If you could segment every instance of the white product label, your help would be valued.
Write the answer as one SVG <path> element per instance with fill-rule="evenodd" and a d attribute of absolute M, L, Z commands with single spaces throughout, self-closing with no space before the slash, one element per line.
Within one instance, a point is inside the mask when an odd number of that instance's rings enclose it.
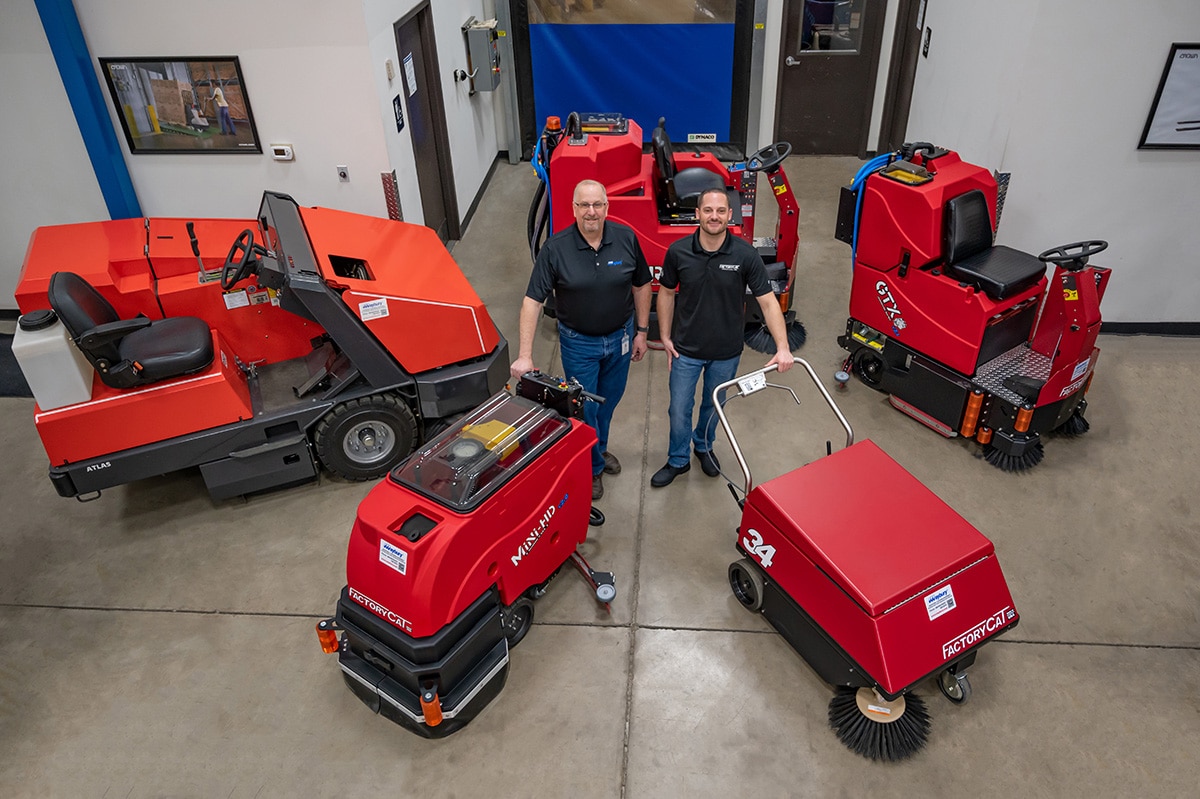
<path fill-rule="evenodd" d="M 893 714 L 890 708 L 872 704 L 868 704 L 867 707 L 868 711 L 883 715 L 889 715 Z"/>
<path fill-rule="evenodd" d="M 948 585 L 943 588 L 931 594 L 924 597 L 928 616 L 931 621 L 949 612 L 955 608 L 956 604 L 951 586 Z"/>
<path fill-rule="evenodd" d="M 1071 379 L 1073 381 L 1078 379 L 1086 373 L 1090 364 L 1090 357 L 1089 357 L 1077 365 L 1074 369 Z"/>
<path fill-rule="evenodd" d="M 758 391 L 766 387 L 766 377 L 764 372 L 759 371 L 747 375 L 737 380 L 739 389 L 743 395 L 748 395 Z"/>
<path fill-rule="evenodd" d="M 401 574 L 406 574 L 407 568 L 407 553 L 389 542 L 381 539 L 380 544 L 380 562 L 396 570 Z"/>
<path fill-rule="evenodd" d="M 241 307 L 248 307 L 250 303 L 248 296 L 244 290 L 225 293 L 223 296 L 225 307 L 230 310 Z"/>
<path fill-rule="evenodd" d="M 367 301 L 359 304 L 360 317 L 364 322 L 374 319 L 386 317 L 389 315 L 387 300 L 384 298 L 374 300 Z"/>

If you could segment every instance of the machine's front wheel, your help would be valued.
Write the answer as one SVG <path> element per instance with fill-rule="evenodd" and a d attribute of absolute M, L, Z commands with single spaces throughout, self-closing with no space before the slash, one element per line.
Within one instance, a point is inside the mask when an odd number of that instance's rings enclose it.
<path fill-rule="evenodd" d="M 328 471 L 345 479 L 357 481 L 375 479 L 384 475 L 412 451 L 416 441 L 416 420 L 411 410 L 398 398 L 388 395 L 374 395 L 344 402 L 330 410 L 317 425 L 313 436 L 318 458 Z"/>
<path fill-rule="evenodd" d="M 853 371 L 864 383 L 872 387 L 878 387 L 886 368 L 885 364 L 881 357 L 869 349 L 863 349 L 854 355 L 853 362 Z"/>
<path fill-rule="evenodd" d="M 739 602 L 748 609 L 752 611 L 758 611 L 762 608 L 764 589 L 764 581 L 762 575 L 749 559 L 743 559 L 730 564 L 728 571 L 728 576 L 732 592 Z"/>
<path fill-rule="evenodd" d="M 938 678 L 938 686 L 943 695 L 952 702 L 956 704 L 962 704 L 968 701 L 971 695 L 971 686 L 966 672 L 953 673 L 947 670 L 941 673 Z"/>
<path fill-rule="evenodd" d="M 534 615 L 534 604 L 528 597 L 521 597 L 510 605 L 501 608 L 501 621 L 504 634 L 508 641 L 509 649 L 513 648 L 521 642 L 531 627 Z"/>

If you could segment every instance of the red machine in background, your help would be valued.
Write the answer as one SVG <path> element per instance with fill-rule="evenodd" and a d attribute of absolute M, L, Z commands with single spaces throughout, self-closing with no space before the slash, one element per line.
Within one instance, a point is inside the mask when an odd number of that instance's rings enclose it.
<path fill-rule="evenodd" d="M 871 441 L 854 442 L 852 429 L 808 363 L 798 359 L 846 431 L 846 448 L 756 486 L 720 399 L 726 390 L 736 389 L 730 399 L 752 395 L 769 387 L 789 392 L 798 406 L 801 402 L 791 388 L 766 382 L 773 365 L 720 385 L 713 393 L 720 419 L 746 480 L 736 547 L 744 557 L 730 565 L 728 575 L 734 596 L 749 610 L 761 613 L 825 681 L 838 688 L 829 708 L 829 722 L 842 742 L 858 753 L 876 760 L 900 760 L 922 748 L 931 729 L 925 704 L 911 689 L 933 677 L 944 695 L 956 704 L 967 701 L 972 690 L 965 670 L 974 663 L 980 646 L 1017 624 L 1019 618 L 991 542 Z M 862 502 L 863 485 L 870 485 L 871 502 Z"/>
<path fill-rule="evenodd" d="M 320 208 L 301 208 L 287 195 L 266 192 L 256 220 L 135 219 L 40 228 L 33 234 L 15 297 L 23 314 L 13 348 L 38 402 L 34 421 L 50 461 L 50 477 L 60 496 L 98 495 L 103 488 L 198 465 L 212 496 L 224 498 L 314 479 L 319 465 L 349 480 L 378 478 L 413 450 L 426 426 L 474 407 L 506 384 L 508 347 L 484 306 L 436 235 L 422 226 Z"/>
<path fill-rule="evenodd" d="M 588 524 L 603 524 L 603 515 L 590 507 L 592 429 L 581 422 L 585 393 L 580 385 L 533 372 L 522 377 L 515 396 L 498 393 L 395 469 L 361 502 L 347 552 L 346 579 L 335 617 L 318 623 L 317 630 L 324 652 L 337 652 L 346 684 L 371 710 L 424 737 L 444 737 L 466 725 L 499 693 L 506 680 L 510 649 L 522 640 L 532 625 L 535 604 L 559 569 L 569 561 L 582 572 L 605 607 L 616 593 L 612 574 L 592 571 L 575 549 L 586 540 Z"/>
<path fill-rule="evenodd" d="M 1099 356 L 1100 304 L 1111 270 L 1089 265 L 1089 258 L 1108 247 L 1104 241 L 1082 241 L 1047 250 L 1036 257 L 992 242 L 998 217 L 996 179 L 984 169 L 961 160 L 957 153 L 919 142 L 866 163 L 842 197 L 836 236 L 854 247 L 854 269 L 847 329 L 837 342 L 849 352 L 839 381 L 852 371 L 862 382 L 887 394 L 895 407 L 946 437 L 975 438 L 990 463 L 1011 472 L 1031 468 L 1043 459 L 1042 437 L 1051 431 L 1075 436 L 1087 431 L 1085 396 Z M 1055 266 L 1051 279 L 1045 277 L 1047 263 Z"/>
<path fill-rule="evenodd" d="M 759 249 L 788 326 L 789 343 L 794 350 L 803 343 L 805 333 L 792 308 L 798 240 L 799 206 L 781 164 L 792 150 L 786 141 L 762 148 L 745 161 L 726 167 L 710 152 L 676 153 L 661 118 L 653 131 L 648 152 L 643 152 L 643 134 L 637 123 L 618 114 L 570 114 L 564 131 L 557 117 L 549 117 L 532 159 L 541 180 L 529 211 L 528 235 L 534 260 L 546 236 L 575 224 L 572 204 L 574 187 L 584 178 L 604 184 L 609 202 L 608 218 L 633 228 L 656 279 L 669 245 L 697 229 L 695 210 L 700 193 L 711 188 L 726 189 L 733 214 L 730 231 Z M 780 210 L 774 238 L 755 238 L 754 233 L 758 172 L 765 172 Z M 746 305 L 746 343 L 757 350 L 774 353 L 774 343 L 765 329 L 757 303 Z M 656 320 L 652 317 L 650 339 L 658 340 Z M 547 312 L 554 313 L 549 302 Z"/>

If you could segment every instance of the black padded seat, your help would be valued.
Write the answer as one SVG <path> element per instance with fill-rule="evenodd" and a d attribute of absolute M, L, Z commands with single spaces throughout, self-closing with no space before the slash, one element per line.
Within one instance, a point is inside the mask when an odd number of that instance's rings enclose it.
<path fill-rule="evenodd" d="M 676 170 L 672 144 L 665 130 L 665 118 L 660 118 L 657 126 L 652 133 L 651 140 L 652 150 L 660 184 L 658 195 L 665 210 L 694 210 L 702 193 L 709 189 L 726 189 L 724 180 L 720 175 L 702 167 L 695 167 Z"/>
<path fill-rule="evenodd" d="M 206 322 L 196 317 L 177 317 L 153 321 L 143 316 L 122 321 L 115 310 L 101 294 L 79 275 L 69 272 L 56 272 L 50 279 L 48 294 L 49 302 L 76 344 L 99 373 L 104 384 L 117 388 L 129 388 L 204 370 L 213 362 L 212 332 Z"/>
<path fill-rule="evenodd" d="M 945 204 L 945 271 L 948 276 L 973 286 L 995 300 L 1004 300 L 1036 285 L 1045 273 L 1046 264 L 1033 255 L 1005 246 L 992 246 L 993 234 L 986 199 L 982 192 L 976 189 L 953 198 Z"/>

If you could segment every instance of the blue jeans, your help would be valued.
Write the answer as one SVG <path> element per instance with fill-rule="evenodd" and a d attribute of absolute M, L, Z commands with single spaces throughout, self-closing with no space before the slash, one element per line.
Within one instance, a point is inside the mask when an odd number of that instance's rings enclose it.
<path fill-rule="evenodd" d="M 584 421 L 596 431 L 598 441 L 592 452 L 592 471 L 594 476 L 603 472 L 604 462 L 601 453 L 607 451 L 609 434 L 614 411 L 626 388 L 631 356 L 634 322 L 632 315 L 623 327 L 605 336 L 591 336 L 577 332 L 559 323 L 560 351 L 565 376 L 577 379 L 586 391 L 597 394 L 606 400 L 602 403 L 584 400 Z"/>
<path fill-rule="evenodd" d="M 682 355 L 672 362 L 669 378 L 670 398 L 669 411 L 670 431 L 668 463 L 672 467 L 681 468 L 689 463 L 689 442 L 697 452 L 711 451 L 718 421 L 712 396 L 715 386 L 734 378 L 741 356 L 723 360 L 701 360 Z M 704 376 L 699 418 L 693 431 L 692 417 L 695 400 L 695 390 L 702 371 Z"/>

